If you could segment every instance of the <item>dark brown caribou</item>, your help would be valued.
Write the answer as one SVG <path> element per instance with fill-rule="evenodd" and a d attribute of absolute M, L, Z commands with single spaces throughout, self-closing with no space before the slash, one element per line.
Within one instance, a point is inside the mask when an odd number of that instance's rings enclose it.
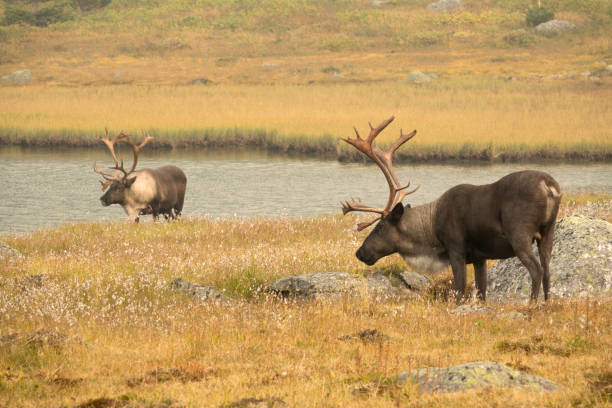
<path fill-rule="evenodd" d="M 122 132 L 110 141 L 108 137 L 108 130 L 106 130 L 106 138 L 101 139 L 109 149 L 114 162 L 114 175 L 100 170 L 94 162 L 94 171 L 102 176 L 106 180 L 101 182 L 103 191 L 109 188 L 100 199 L 103 206 L 108 206 L 112 204 L 120 204 L 131 220 L 138 222 L 140 215 L 152 214 L 155 220 L 162 213 L 166 219 L 174 219 L 180 216 L 183 206 L 186 187 L 186 177 L 183 171 L 177 167 L 171 165 L 153 169 L 143 169 L 135 171 L 140 151 L 152 138 L 149 134 L 138 146 L 130 140 L 129 136 Z M 133 161 L 131 169 L 126 171 L 123 165 L 123 161 L 119 162 L 114 148 L 117 143 L 123 143 L 129 145 L 133 151 Z"/>
<path fill-rule="evenodd" d="M 411 267 L 424 272 L 434 272 L 444 268 L 450 264 L 453 273 L 454 285 L 458 302 L 466 295 L 466 264 L 473 264 L 478 298 L 484 300 L 486 296 L 486 260 L 491 259 L 501 259 L 517 256 L 529 271 L 532 281 L 531 300 L 536 302 L 541 282 L 544 289 L 544 298 L 548 300 L 550 281 L 549 264 L 551 256 L 554 228 L 561 198 L 560 185 L 547 173 L 529 170 L 510 173 L 492 184 L 480 185 L 461 184 L 451 188 L 435 201 L 412 208 L 401 204 L 404 197 L 418 189 L 407 190 L 410 184 L 401 185 L 392 167 L 392 154 L 403 144 L 416 134 L 416 130 L 408 134 L 400 133 L 400 137 L 386 152 L 372 145 L 375 138 L 395 117 L 391 117 L 375 128 L 370 124 L 370 133 L 366 140 L 362 139 L 355 127 L 356 139 L 342 139 L 352 145 L 377 164 L 384 174 L 390 190 L 386 206 L 382 208 L 369 207 L 357 199 L 342 203 L 343 214 L 355 211 L 372 212 L 380 214 L 371 221 L 358 224 L 358 231 L 366 228 L 375 222 L 379 222 L 356 253 L 357 258 L 368 265 L 373 265 L 379 258 L 398 252 Z M 535 255 L 532 246 L 534 240 L 538 245 L 539 262 Z"/>

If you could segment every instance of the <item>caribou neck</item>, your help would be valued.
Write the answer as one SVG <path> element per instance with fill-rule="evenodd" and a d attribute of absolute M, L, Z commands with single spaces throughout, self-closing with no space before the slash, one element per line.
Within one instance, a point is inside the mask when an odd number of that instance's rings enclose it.
<path fill-rule="evenodd" d="M 448 265 L 448 261 L 444 247 L 437 238 L 434 229 L 434 219 L 438 203 L 438 200 L 412 208 L 406 208 L 403 216 L 400 221 L 400 230 L 402 234 L 401 244 L 398 251 L 408 265 L 417 271 L 425 273 L 434 273 L 443 269 Z"/>
<path fill-rule="evenodd" d="M 438 200 L 432 202 L 411 208 L 406 208 L 400 222 L 401 232 L 411 238 L 414 243 L 429 247 L 443 247 L 437 238 L 434 231 L 434 216 L 438 202 Z"/>

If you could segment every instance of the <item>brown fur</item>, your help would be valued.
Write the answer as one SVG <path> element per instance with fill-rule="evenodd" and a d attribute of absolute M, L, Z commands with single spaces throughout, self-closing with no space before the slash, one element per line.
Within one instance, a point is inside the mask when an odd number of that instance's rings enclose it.
<path fill-rule="evenodd" d="M 517 256 L 529 271 L 532 279 L 531 300 L 537 300 L 541 282 L 544 288 L 544 297 L 548 300 L 550 282 L 549 265 L 552 248 L 553 232 L 561 197 L 561 190 L 557 182 L 547 173 L 536 171 L 523 171 L 510 174 L 491 184 L 477 186 L 464 184 L 451 188 L 435 201 L 415 208 L 405 207 L 400 202 L 389 215 L 382 219 L 357 252 L 357 257 L 370 266 L 383 256 L 398 252 L 409 262 L 417 265 L 427 258 L 433 260 L 432 265 L 450 264 L 453 270 L 454 284 L 458 299 L 465 296 L 466 280 L 466 264 L 473 263 L 475 272 L 475 281 L 479 297 L 484 300 L 486 296 L 486 259 L 501 259 Z M 538 246 L 539 262 L 532 249 L 532 244 L 535 240 Z"/>
<path fill-rule="evenodd" d="M 186 177 L 182 170 L 175 166 L 165 166 L 155 169 L 143 169 L 135 172 L 122 182 L 114 181 L 100 199 L 103 205 L 120 204 L 131 219 L 138 223 L 140 215 L 152 214 L 155 219 L 161 214 L 168 218 L 174 219 L 180 215 L 183 207 L 186 188 Z"/>

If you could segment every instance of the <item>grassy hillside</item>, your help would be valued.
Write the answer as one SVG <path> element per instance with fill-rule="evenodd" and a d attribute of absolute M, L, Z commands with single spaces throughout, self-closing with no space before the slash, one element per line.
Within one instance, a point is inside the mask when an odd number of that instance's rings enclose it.
<path fill-rule="evenodd" d="M 35 82 L 49 84 L 82 85 L 117 83 L 148 84 L 180 84 L 204 77 L 217 83 L 267 83 L 282 82 L 306 84 L 312 81 L 348 80 L 363 81 L 401 79 L 412 69 L 434 72 L 443 76 L 485 76 L 526 77 L 598 68 L 594 65 L 599 60 L 611 57 L 610 40 L 612 7 L 608 0 L 544 0 L 542 4 L 556 13 L 556 17 L 567 19 L 578 25 L 576 31 L 552 37 L 538 35 L 526 24 L 525 13 L 534 3 L 530 0 L 464 0 L 464 9 L 454 13 L 437 13 L 424 9 L 429 0 L 392 0 L 377 6 L 370 0 L 322 0 L 308 1 L 266 0 L 262 1 L 172 0 L 162 2 L 115 0 L 104 7 L 83 11 L 76 7 L 62 7 L 64 21 L 41 27 L 24 24 L 7 25 L 0 28 L 0 67 L 3 72 L 29 67 L 34 73 Z M 0 1 L 0 10 L 22 9 L 33 11 L 32 1 Z M 37 2 L 37 10 L 66 2 Z"/>
<path fill-rule="evenodd" d="M 70 2 L 12 0 L 0 2 L 0 74 L 28 68 L 32 71 L 32 83 L 24 87 L 0 84 L 0 143 L 91 145 L 106 127 L 133 132 L 148 128 L 161 145 L 251 145 L 281 150 L 336 156 L 336 137 L 349 135 L 353 125 L 362 126 L 396 114 L 400 128 L 417 128 L 420 132 L 407 156 L 418 159 L 610 159 L 612 151 L 608 124 L 612 121 L 610 72 L 612 7 L 607 0 L 544 0 L 541 5 L 578 26 L 573 30 L 553 36 L 538 35 L 526 21 L 526 12 L 535 5 L 529 0 L 464 0 L 462 10 L 442 14 L 425 9 L 428 1 L 271 0 L 259 1 L 138 1 L 74 0 Z M 437 75 L 432 83 L 412 84 L 405 80 L 413 69 Z M 394 128 L 385 135 L 388 139 L 398 134 Z"/>

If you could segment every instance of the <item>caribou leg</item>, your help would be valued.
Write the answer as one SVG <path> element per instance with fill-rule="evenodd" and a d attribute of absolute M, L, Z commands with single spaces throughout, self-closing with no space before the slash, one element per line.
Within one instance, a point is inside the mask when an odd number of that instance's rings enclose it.
<path fill-rule="evenodd" d="M 449 254 L 449 259 L 453 273 L 453 279 L 457 304 L 461 301 L 465 295 L 466 287 L 466 260 L 464 255 L 458 254 Z"/>
<path fill-rule="evenodd" d="M 473 262 L 475 279 L 475 282 L 477 290 L 477 296 L 480 300 L 485 301 L 486 299 L 487 277 L 486 272 L 487 272 L 486 267 L 486 260 L 478 260 L 480 261 Z"/>
<path fill-rule="evenodd" d="M 554 230 L 554 223 L 544 231 L 542 235 L 542 239 L 537 241 L 539 257 L 543 272 L 542 280 L 545 300 L 549 300 L 550 276 L 550 272 L 549 267 L 551 256 L 553 240 Z"/>
<path fill-rule="evenodd" d="M 536 257 L 532 248 L 530 239 L 522 239 L 511 242 L 512 247 L 516 255 L 528 270 L 530 274 L 532 281 L 531 302 L 537 302 L 541 283 L 544 272 L 542 267 Z"/>

